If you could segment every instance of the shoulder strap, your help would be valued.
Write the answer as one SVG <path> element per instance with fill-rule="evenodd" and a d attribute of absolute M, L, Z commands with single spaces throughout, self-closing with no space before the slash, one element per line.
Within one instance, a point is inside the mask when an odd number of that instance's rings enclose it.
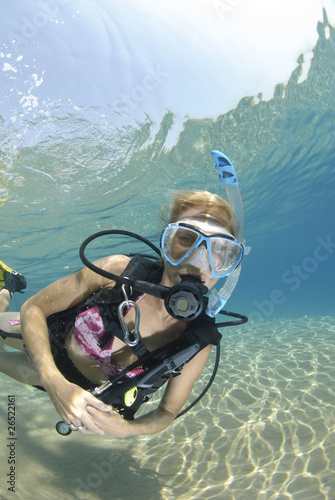
<path fill-rule="evenodd" d="M 153 261 L 140 255 L 135 255 L 130 261 L 120 276 L 129 278 L 133 280 L 138 280 L 145 281 L 156 284 L 160 282 L 163 272 L 163 264 L 160 258 L 154 261 Z M 113 289 L 114 293 L 119 295 L 120 300 L 123 300 L 122 285 L 118 282 Z M 129 290 L 128 288 L 127 292 L 128 296 L 134 301 L 142 293 L 135 290 Z"/>
<path fill-rule="evenodd" d="M 133 280 L 147 281 L 153 283 L 158 283 L 161 279 L 163 271 L 163 266 L 160 260 L 151 261 L 149 259 L 139 255 L 135 255 L 129 262 L 124 270 L 121 274 L 122 277 L 126 277 Z M 124 300 L 121 283 L 116 283 L 113 289 L 103 289 L 95 293 L 85 301 L 85 305 L 91 307 L 94 305 L 106 304 L 110 305 L 117 304 Z M 140 292 L 127 290 L 127 295 L 131 300 L 135 300 L 142 293 Z"/>

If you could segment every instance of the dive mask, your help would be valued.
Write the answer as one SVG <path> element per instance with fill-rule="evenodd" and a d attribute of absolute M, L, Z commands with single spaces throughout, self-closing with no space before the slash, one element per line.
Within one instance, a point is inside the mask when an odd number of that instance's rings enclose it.
<path fill-rule="evenodd" d="M 198 267 L 205 265 L 207 255 L 209 263 L 211 275 L 215 278 L 222 278 L 230 274 L 241 262 L 243 255 L 243 246 L 237 242 L 233 236 L 221 226 L 214 222 L 209 218 L 199 218 L 199 221 L 194 218 L 186 218 L 182 220 L 168 225 L 164 230 L 161 236 L 161 248 L 164 259 L 171 265 L 176 267 L 186 262 Z"/>

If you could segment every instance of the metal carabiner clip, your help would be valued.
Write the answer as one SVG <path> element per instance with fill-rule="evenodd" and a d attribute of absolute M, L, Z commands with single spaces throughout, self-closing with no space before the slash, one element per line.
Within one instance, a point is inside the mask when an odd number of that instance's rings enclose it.
<path fill-rule="evenodd" d="M 125 287 L 123 284 L 122 290 L 125 297 L 125 301 L 120 304 L 118 308 L 118 316 L 122 329 L 124 333 L 124 340 L 126 344 L 130 347 L 136 346 L 140 339 L 139 334 L 140 312 L 138 305 L 134 302 L 128 299 L 125 289 Z M 133 307 L 135 311 L 135 319 L 134 332 L 130 333 L 124 319 L 123 312 L 126 307 Z M 134 340 L 130 340 L 130 336 L 134 337 Z"/>

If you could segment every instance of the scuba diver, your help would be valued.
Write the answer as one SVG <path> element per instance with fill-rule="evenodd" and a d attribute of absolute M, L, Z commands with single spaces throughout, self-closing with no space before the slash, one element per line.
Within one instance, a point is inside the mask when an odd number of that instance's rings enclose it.
<path fill-rule="evenodd" d="M 244 251 L 243 228 L 243 213 L 236 174 L 230 160 L 220 152 L 212 151 L 221 180 L 225 184 L 229 201 L 206 191 L 179 191 L 175 193 L 169 218 L 161 236 L 160 249 L 138 235 L 117 230 L 103 231 L 88 238 L 80 247 L 80 256 L 85 265 L 82 269 L 51 284 L 27 300 L 19 313 L 7 312 L 12 294 L 23 290 L 26 286 L 25 278 L 0 261 L 0 340 L 16 350 L 0 352 L 0 370 L 9 377 L 47 392 L 57 411 L 63 419 L 56 428 L 60 434 L 68 435 L 73 429 L 84 434 L 110 434 L 120 438 L 158 433 L 169 426 L 179 414 L 191 394 L 193 385 L 207 364 L 213 345 L 218 346 L 221 338 L 214 317 L 220 312 L 240 319 L 223 324 L 240 324 L 248 320 L 243 315 L 221 311 L 237 283 Z M 86 258 L 85 249 L 92 240 L 107 234 L 126 234 L 146 242 L 160 255 L 155 258 L 139 255 L 113 255 L 91 262 Z M 143 403 L 166 382 L 166 389 L 156 409 L 137 418 L 135 414 Z M 226 280 L 224 285 L 218 292 L 215 286 L 222 279 Z"/>

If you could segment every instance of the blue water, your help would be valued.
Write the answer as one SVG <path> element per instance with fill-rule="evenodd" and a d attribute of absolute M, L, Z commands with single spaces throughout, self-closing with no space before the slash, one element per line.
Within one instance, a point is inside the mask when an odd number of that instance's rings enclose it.
<path fill-rule="evenodd" d="M 108 117 L 108 110 L 95 108 L 72 110 L 62 115 L 62 104 L 49 104 L 38 113 L 19 114 L 14 123 L 6 121 L 0 130 L 3 146 L 3 190 L 8 199 L 1 209 L 3 218 L 2 258 L 8 261 L 15 259 L 14 265 L 28 273 L 31 293 L 60 275 L 65 266 L 75 267 L 80 265 L 77 256 L 78 245 L 87 235 L 99 229 L 114 228 L 141 229 L 141 233 L 158 241 L 159 232 L 158 217 L 163 195 L 176 188 L 202 188 L 223 193 L 212 166 L 211 149 L 220 148 L 231 158 L 238 172 L 245 211 L 246 242 L 253 250 L 245 260 L 239 289 L 231 303 L 231 307 L 272 317 L 299 317 L 306 314 L 333 314 L 335 293 L 331 277 L 334 273 L 334 224 L 330 221 L 334 210 L 335 179 L 332 174 L 334 163 L 334 150 L 332 135 L 335 120 L 333 79 L 334 71 L 334 34 L 331 28 L 328 40 L 320 28 L 320 34 L 307 80 L 297 83 L 301 69 L 298 65 L 285 89 L 278 84 L 273 99 L 252 105 L 251 97 L 242 99 L 236 108 L 213 120 L 189 120 L 184 123 L 184 129 L 172 150 L 165 150 L 164 144 L 173 124 L 173 114 L 167 113 L 159 125 L 147 121 L 134 128 L 117 130 Z M 313 256 L 319 244 L 318 238 L 333 243 L 327 246 L 317 259 Z M 282 292 L 273 310 L 268 302 L 274 288 Z M 267 303 L 268 309 L 254 304 Z"/>
<path fill-rule="evenodd" d="M 142 499 L 202 498 L 232 499 L 257 498 L 332 499 L 335 495 L 334 446 L 330 438 L 335 424 L 333 406 L 335 390 L 335 373 L 332 367 L 335 294 L 334 280 L 335 274 L 335 148 L 333 138 L 335 126 L 335 31 L 324 22 L 318 25 L 319 35 L 307 79 L 297 83 L 302 69 L 298 62 L 287 86 L 278 85 L 271 100 L 245 96 L 234 109 L 211 118 L 185 119 L 183 130 L 171 148 L 166 146 L 176 118 L 168 109 L 159 123 L 148 119 L 127 127 L 115 126 L 111 108 L 72 106 L 65 100 L 51 101 L 29 111 L 17 113 L 14 120 L 0 118 L 0 177 L 1 223 L 0 258 L 26 275 L 28 282 L 27 294 L 14 296 L 11 309 L 18 309 L 24 300 L 52 281 L 81 267 L 78 250 L 82 240 L 95 231 L 118 228 L 139 232 L 157 244 L 162 225 L 159 219 L 160 209 L 174 189 L 204 189 L 222 194 L 210 154 L 211 149 L 220 149 L 232 159 L 238 173 L 244 205 L 246 242 L 252 251 L 244 260 L 239 284 L 229 304 L 229 309 L 250 315 L 250 324 L 244 331 L 228 333 L 217 385 L 209 399 L 174 431 L 177 441 L 167 430 L 162 437 L 142 438 L 126 443 L 111 439 L 97 445 L 92 437 L 83 443 L 76 435 L 74 451 L 50 431 L 50 426 L 57 418 L 45 397 L 6 380 L 3 394 L 15 391 L 22 403 L 21 464 L 29 468 L 29 449 L 33 451 L 33 465 L 40 473 L 33 480 L 35 488 L 52 477 L 51 484 L 42 498 L 68 498 L 110 498 L 107 478 L 84 493 L 71 488 L 70 469 L 77 479 L 76 488 L 88 477 L 74 465 L 79 456 L 82 470 L 91 470 L 90 454 L 103 450 L 105 463 L 110 449 L 119 450 L 112 466 L 122 475 L 121 464 L 139 486 L 126 485 L 126 477 L 116 488 L 118 498 L 128 498 L 133 494 Z M 132 248 L 129 242 L 108 240 L 95 250 L 102 255 Z M 38 430 L 35 424 L 36 415 L 29 405 L 32 397 L 41 410 L 38 414 Z M 7 110 L 9 97 L 3 94 L 2 104 Z M 326 453 L 319 460 L 316 453 L 324 448 Z M 59 465 L 65 455 L 68 470 Z M 45 448 L 39 441 L 40 431 L 44 437 Z M 272 443 L 272 433 L 279 439 Z"/>

